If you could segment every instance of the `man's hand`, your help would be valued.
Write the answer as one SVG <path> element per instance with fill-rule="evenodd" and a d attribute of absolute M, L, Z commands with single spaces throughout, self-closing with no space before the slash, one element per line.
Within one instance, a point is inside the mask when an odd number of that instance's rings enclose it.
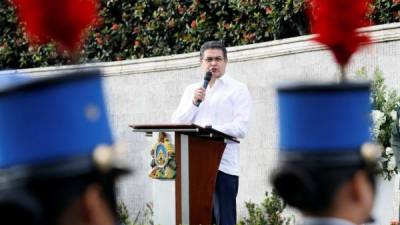
<path fill-rule="evenodd" d="M 194 91 L 194 95 L 193 100 L 192 99 L 194 105 L 197 105 L 198 100 L 199 100 L 203 101 L 205 97 L 206 90 L 203 88 L 201 87 L 199 88 Z"/>

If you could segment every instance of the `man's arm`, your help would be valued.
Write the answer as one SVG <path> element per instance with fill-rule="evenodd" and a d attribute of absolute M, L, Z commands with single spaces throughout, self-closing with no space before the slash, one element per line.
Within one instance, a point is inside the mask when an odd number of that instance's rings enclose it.
<path fill-rule="evenodd" d="M 212 126 L 215 129 L 232 136 L 239 138 L 244 138 L 247 134 L 250 117 L 252 109 L 252 100 L 249 92 L 247 88 L 240 89 L 233 97 L 233 104 L 234 118 L 232 122 L 221 125 Z"/>
<path fill-rule="evenodd" d="M 198 110 L 198 107 L 193 104 L 193 91 L 191 87 L 192 86 L 188 86 L 185 90 L 178 107 L 174 113 L 173 114 L 171 120 L 172 123 L 184 123 L 189 124 L 193 123 L 193 120 Z"/>

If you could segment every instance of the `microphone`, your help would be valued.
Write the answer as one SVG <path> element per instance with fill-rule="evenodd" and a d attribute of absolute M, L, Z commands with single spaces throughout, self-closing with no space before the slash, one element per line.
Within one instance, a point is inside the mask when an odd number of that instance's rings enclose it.
<path fill-rule="evenodd" d="M 202 87 L 205 89 L 207 88 L 208 84 L 211 79 L 212 75 L 212 72 L 211 71 L 207 71 L 205 75 Z M 201 100 L 197 100 L 196 104 L 194 104 L 198 107 L 202 101 Z"/>

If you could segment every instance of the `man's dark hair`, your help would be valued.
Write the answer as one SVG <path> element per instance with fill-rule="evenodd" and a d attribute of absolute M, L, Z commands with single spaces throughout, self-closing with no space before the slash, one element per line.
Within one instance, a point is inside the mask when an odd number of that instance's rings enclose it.
<path fill-rule="evenodd" d="M 23 225 L 56 225 L 67 208 L 73 204 L 73 202 L 81 198 L 90 185 L 99 185 L 103 200 L 114 214 L 114 218 L 116 218 L 115 181 L 118 176 L 129 171 L 123 169 L 115 168 L 105 171 L 98 168 L 95 163 L 79 156 L 66 160 L 62 160 L 49 163 L 42 165 L 35 165 L 22 168 L 13 168 L 6 170 L 0 172 L 0 218 L 5 222 L 10 221 L 10 224 Z M 69 162 L 78 162 L 74 164 Z"/>
<path fill-rule="evenodd" d="M 59 224 L 60 217 L 63 213 L 73 202 L 81 197 L 90 184 L 97 184 L 101 187 L 102 197 L 113 213 L 117 212 L 116 211 L 115 195 L 114 184 L 115 184 L 114 177 L 106 174 L 96 174 L 95 173 L 63 178 L 48 178 L 36 180 L 28 180 L 23 186 L 10 190 L 0 192 L 0 213 L 2 220 L 12 222 L 9 224 L 40 225 L 54 225 Z M 6 201 L 7 197 L 11 201 Z"/>
<path fill-rule="evenodd" d="M 299 165 L 281 165 L 272 177 L 271 182 L 277 192 L 284 200 L 288 204 L 302 211 L 312 213 L 316 215 L 321 214 L 330 210 L 337 191 L 344 183 L 353 177 L 357 170 L 365 171 L 374 189 L 375 189 L 374 173 L 371 169 L 356 167 L 324 168 L 312 167 L 307 167 Z"/>
<path fill-rule="evenodd" d="M 200 51 L 200 59 L 203 59 L 204 53 L 206 50 L 211 49 L 220 49 L 223 53 L 224 60 L 225 59 L 227 59 L 227 51 L 225 46 L 223 42 L 224 41 L 207 41 L 201 46 Z"/>

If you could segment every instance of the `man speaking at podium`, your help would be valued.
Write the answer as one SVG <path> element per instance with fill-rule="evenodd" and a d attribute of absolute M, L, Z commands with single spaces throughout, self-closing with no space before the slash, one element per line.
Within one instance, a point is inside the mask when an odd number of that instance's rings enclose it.
<path fill-rule="evenodd" d="M 227 51 L 222 41 L 208 41 L 201 46 L 200 53 L 200 61 L 201 67 L 206 75 L 204 82 L 200 82 L 189 85 L 186 89 L 182 97 L 179 105 L 172 117 L 172 122 L 177 123 L 196 124 L 202 126 L 211 126 L 215 129 L 237 138 L 244 138 L 247 132 L 252 106 L 252 102 L 250 94 L 246 85 L 230 77 L 225 71 L 228 62 L 227 55 Z M 213 201 L 213 224 L 222 225 L 236 225 L 236 198 L 238 190 L 239 179 L 239 143 L 228 142 L 224 151 L 219 167 Z"/>

